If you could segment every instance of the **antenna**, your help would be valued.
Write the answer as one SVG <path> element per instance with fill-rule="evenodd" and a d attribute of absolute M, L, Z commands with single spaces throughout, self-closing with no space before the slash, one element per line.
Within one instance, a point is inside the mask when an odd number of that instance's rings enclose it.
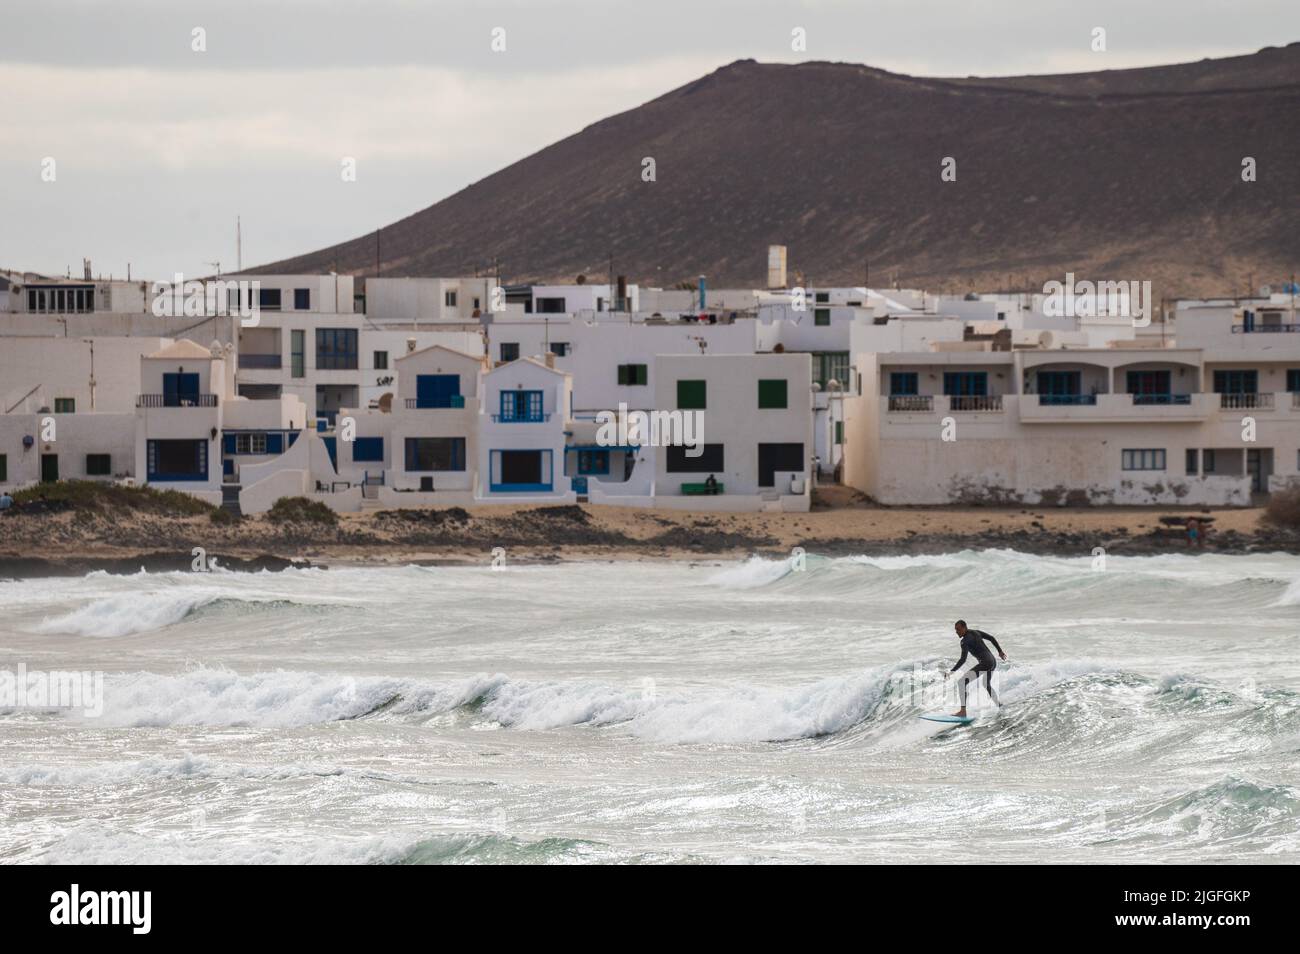
<path fill-rule="evenodd" d="M 214 262 L 205 262 L 204 264 L 215 268 L 216 272 L 216 277 L 220 277 L 221 273 L 221 264 L 218 260 Z"/>
<path fill-rule="evenodd" d="M 236 255 L 237 263 L 237 273 L 242 273 L 242 226 L 240 216 L 237 215 Z"/>

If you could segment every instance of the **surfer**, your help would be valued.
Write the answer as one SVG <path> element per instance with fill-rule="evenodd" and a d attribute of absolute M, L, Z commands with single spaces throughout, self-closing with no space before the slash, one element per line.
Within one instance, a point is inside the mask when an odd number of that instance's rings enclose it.
<path fill-rule="evenodd" d="M 990 697 L 997 705 L 1002 706 L 992 686 L 991 678 L 997 663 L 984 641 L 990 642 L 997 651 L 1000 658 L 1005 661 L 1007 657 L 995 638 L 988 633 L 968 628 L 965 620 L 958 620 L 955 624 L 955 631 L 960 641 L 962 653 L 960 658 L 951 670 L 945 674 L 944 678 L 961 668 L 970 654 L 976 659 L 977 665 L 966 673 L 958 684 L 958 693 L 961 706 L 955 717 L 967 717 L 966 704 L 967 690 L 970 683 L 978 680 L 981 673 L 984 675 L 985 685 Z"/>

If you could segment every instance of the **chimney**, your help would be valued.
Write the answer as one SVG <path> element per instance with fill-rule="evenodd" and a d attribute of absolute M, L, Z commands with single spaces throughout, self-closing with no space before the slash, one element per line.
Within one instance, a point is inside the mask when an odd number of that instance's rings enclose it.
<path fill-rule="evenodd" d="M 627 285 L 627 280 L 625 275 L 619 275 L 617 278 L 617 287 L 615 300 L 616 304 L 615 310 L 622 311 L 626 311 L 630 310 L 630 303 L 628 302 Z"/>
<path fill-rule="evenodd" d="M 91 260 L 87 258 L 83 258 L 83 274 L 84 280 L 88 281 L 92 280 L 92 273 Z"/>
<path fill-rule="evenodd" d="M 768 275 L 767 284 L 769 290 L 783 289 L 787 288 L 787 248 L 783 245 L 770 245 L 768 249 Z"/>
<path fill-rule="evenodd" d="M 413 338 L 406 338 L 406 345 L 407 353 L 413 353 L 416 349 L 417 343 L 417 339 Z"/>
<path fill-rule="evenodd" d="M 545 363 L 548 368 L 554 369 L 555 365 L 555 353 L 548 351 L 545 355 Z"/>

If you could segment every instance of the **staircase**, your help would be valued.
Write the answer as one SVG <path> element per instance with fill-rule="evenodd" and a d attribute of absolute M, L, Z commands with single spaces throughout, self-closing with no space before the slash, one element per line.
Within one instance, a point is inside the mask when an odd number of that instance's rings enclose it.
<path fill-rule="evenodd" d="M 242 517 L 242 511 L 240 506 L 239 497 L 241 489 L 241 485 L 235 484 L 226 484 L 222 486 L 222 501 L 221 508 L 236 517 Z"/>

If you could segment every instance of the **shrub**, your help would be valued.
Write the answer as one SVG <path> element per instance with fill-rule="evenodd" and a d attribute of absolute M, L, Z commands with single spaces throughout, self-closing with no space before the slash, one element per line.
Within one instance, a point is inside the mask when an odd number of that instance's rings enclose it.
<path fill-rule="evenodd" d="M 1300 485 L 1296 485 L 1277 492 L 1271 495 L 1264 514 L 1265 520 L 1274 525 L 1281 528 L 1295 530 L 1300 530 Z"/>
<path fill-rule="evenodd" d="M 15 510 L 22 512 L 61 511 L 73 510 L 108 515 L 129 511 L 169 516 L 190 516 L 208 513 L 217 508 L 185 492 L 86 480 L 67 480 L 38 484 L 13 494 Z"/>
<path fill-rule="evenodd" d="M 271 521 L 278 524 L 295 523 L 313 523 L 332 526 L 338 523 L 338 514 L 323 503 L 299 496 L 297 497 L 282 497 L 275 502 L 267 515 Z"/>

